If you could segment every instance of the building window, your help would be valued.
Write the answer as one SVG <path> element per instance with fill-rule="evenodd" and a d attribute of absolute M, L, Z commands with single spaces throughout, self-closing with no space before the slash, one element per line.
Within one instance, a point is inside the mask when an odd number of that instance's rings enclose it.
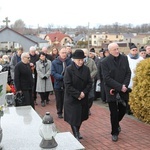
<path fill-rule="evenodd" d="M 116 35 L 116 38 L 118 38 L 118 35 Z"/>
<path fill-rule="evenodd" d="M 94 35 L 94 38 L 96 38 L 96 35 Z"/>
<path fill-rule="evenodd" d="M 96 44 L 96 41 L 94 41 L 94 44 Z"/>

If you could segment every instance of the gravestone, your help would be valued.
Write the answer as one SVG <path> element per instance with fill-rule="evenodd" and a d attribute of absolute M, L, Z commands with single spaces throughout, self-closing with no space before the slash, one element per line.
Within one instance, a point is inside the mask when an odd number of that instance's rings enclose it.
<path fill-rule="evenodd" d="M 7 107 L 4 112 L 4 115 L 1 121 L 3 132 L 3 137 L 2 142 L 3 150 L 45 150 L 40 147 L 40 145 L 42 138 L 39 133 L 39 130 L 42 123 L 42 119 L 39 116 L 31 106 L 23 106 L 21 107 Z M 58 145 L 58 146 L 49 150 L 80 150 L 85 149 L 83 145 L 69 132 L 63 132 L 61 133 L 57 133 L 55 137 L 54 137 Z"/>

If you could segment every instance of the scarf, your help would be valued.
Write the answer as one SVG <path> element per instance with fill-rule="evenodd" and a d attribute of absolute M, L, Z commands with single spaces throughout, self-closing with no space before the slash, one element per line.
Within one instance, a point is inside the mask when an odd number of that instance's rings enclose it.
<path fill-rule="evenodd" d="M 138 59 L 139 58 L 139 54 L 136 54 L 135 56 L 130 53 L 127 55 L 132 59 Z"/>
<path fill-rule="evenodd" d="M 41 60 L 40 58 L 40 62 L 44 65 L 43 66 L 42 68 L 46 67 L 48 64 L 46 58 L 45 60 Z"/>
<path fill-rule="evenodd" d="M 64 74 L 66 67 L 66 61 L 65 63 L 66 59 L 62 59 L 59 55 L 58 58 L 62 63 L 63 71 L 62 69 L 61 75 L 65 75 Z"/>

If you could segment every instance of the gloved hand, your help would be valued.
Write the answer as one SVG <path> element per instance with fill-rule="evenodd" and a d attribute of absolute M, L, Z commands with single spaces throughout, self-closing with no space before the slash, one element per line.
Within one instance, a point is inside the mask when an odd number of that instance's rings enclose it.
<path fill-rule="evenodd" d="M 42 79 L 46 80 L 47 78 L 45 75 Z"/>

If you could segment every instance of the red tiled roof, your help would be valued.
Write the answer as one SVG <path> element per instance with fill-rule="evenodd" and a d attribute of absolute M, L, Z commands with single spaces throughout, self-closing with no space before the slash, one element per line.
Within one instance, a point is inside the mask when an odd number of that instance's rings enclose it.
<path fill-rule="evenodd" d="M 52 42 L 54 42 L 56 41 L 56 38 L 59 43 L 64 37 L 67 37 L 72 38 L 67 35 L 60 32 L 55 32 L 53 33 L 47 34 L 46 37 L 47 35 Z"/>

